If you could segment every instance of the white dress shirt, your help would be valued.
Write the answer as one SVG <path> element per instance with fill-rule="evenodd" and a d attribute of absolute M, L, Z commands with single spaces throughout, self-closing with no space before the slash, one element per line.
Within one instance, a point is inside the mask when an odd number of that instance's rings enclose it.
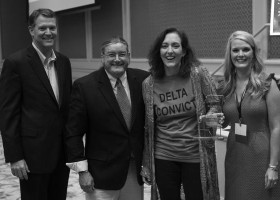
<path fill-rule="evenodd" d="M 41 60 L 45 70 L 48 77 L 53 90 L 55 96 L 57 100 L 58 103 L 59 101 L 59 91 L 57 75 L 54 65 L 54 61 L 56 60 L 56 56 L 53 50 L 50 58 L 46 58 L 46 57 L 33 42 L 32 44 L 33 46 L 37 52 Z"/>

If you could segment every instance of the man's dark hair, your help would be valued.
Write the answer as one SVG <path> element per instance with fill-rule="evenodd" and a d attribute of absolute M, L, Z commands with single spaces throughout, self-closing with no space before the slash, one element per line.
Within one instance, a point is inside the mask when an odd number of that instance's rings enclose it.
<path fill-rule="evenodd" d="M 121 43 L 125 45 L 127 49 L 128 54 L 129 52 L 128 43 L 123 38 L 119 36 L 114 36 L 116 37 L 113 37 L 110 39 L 102 43 L 101 48 L 101 54 L 103 55 L 105 53 L 105 49 L 108 45 L 117 43 Z"/>
<path fill-rule="evenodd" d="M 35 22 L 37 18 L 41 15 L 48 18 L 55 18 L 56 20 L 56 15 L 54 11 L 53 13 L 53 11 L 49 9 L 42 8 L 40 9 L 34 10 L 29 17 L 28 24 L 30 27 L 34 27 L 35 26 Z"/>

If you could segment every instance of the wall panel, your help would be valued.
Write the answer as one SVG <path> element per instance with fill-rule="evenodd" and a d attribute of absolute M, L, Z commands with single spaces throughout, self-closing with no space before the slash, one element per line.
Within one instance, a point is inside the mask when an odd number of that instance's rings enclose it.
<path fill-rule="evenodd" d="M 85 21 L 85 15 L 84 11 L 79 13 L 63 14 L 59 14 L 58 17 L 58 26 L 59 30 L 58 34 L 59 42 L 59 51 L 64 54 L 71 58 L 86 58 L 86 42 Z"/>
<path fill-rule="evenodd" d="M 131 32 L 132 54 L 134 58 L 141 58 L 146 57 L 149 48 L 158 33 L 168 27 L 176 27 L 185 31 L 190 39 L 190 44 L 194 47 L 198 57 L 203 58 L 223 58 L 227 39 L 232 32 L 236 30 L 244 30 L 252 33 L 252 0 L 233 0 L 229 1 L 211 0 L 194 0 L 159 0 L 155 1 L 143 0 L 141 1 L 131 1 Z"/>
<path fill-rule="evenodd" d="M 31 38 L 28 29 L 28 25 L 27 20 L 28 22 L 27 4 L 26 0 L 0 0 L 0 7 L 1 35 L 1 41 L 2 59 L 4 59 L 10 54 L 15 52 L 20 49 L 24 48 L 31 44 Z"/>
<path fill-rule="evenodd" d="M 268 51 L 267 58 L 270 59 L 279 59 L 280 57 L 280 36 L 270 36 L 269 33 L 269 28 L 268 31 Z M 267 3 L 268 4 L 267 7 L 268 11 L 267 9 L 268 17 L 267 15 L 268 23 L 270 23 L 271 4 L 271 0 L 268 0 Z"/>
<path fill-rule="evenodd" d="M 100 58 L 100 47 L 102 43 L 106 40 L 107 40 L 113 36 L 123 36 L 122 27 L 122 1 L 120 0 L 102 0 L 100 3 L 101 8 L 97 10 L 93 10 L 91 13 L 92 17 L 92 42 L 93 58 Z"/>

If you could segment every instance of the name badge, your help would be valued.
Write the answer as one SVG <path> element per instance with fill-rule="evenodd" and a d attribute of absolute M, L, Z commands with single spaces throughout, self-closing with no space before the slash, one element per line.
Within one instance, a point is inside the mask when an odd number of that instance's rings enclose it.
<path fill-rule="evenodd" d="M 245 124 L 235 123 L 235 137 L 236 141 L 242 143 L 246 144 L 247 142 L 247 125 Z"/>

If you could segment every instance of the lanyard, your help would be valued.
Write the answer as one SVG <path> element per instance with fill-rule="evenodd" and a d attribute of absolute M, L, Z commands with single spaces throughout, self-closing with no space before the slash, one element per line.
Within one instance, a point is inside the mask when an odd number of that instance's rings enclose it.
<path fill-rule="evenodd" d="M 237 108 L 239 115 L 239 122 L 241 125 L 242 117 L 242 109 L 241 111 L 242 102 L 245 96 L 247 90 L 248 84 L 248 82 L 243 92 L 241 97 L 240 102 L 238 102 L 238 98 L 236 92 L 235 94 L 236 98 L 236 102 Z"/>

